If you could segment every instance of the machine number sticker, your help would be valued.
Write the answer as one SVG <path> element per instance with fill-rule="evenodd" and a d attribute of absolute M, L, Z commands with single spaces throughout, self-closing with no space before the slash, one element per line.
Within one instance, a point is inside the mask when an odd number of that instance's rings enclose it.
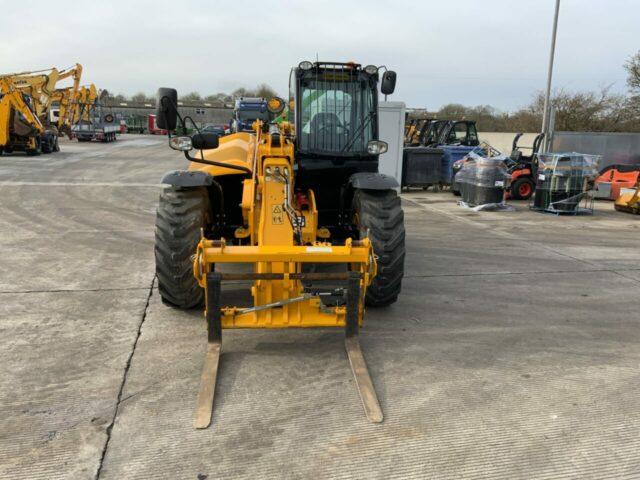
<path fill-rule="evenodd" d="M 545 179 L 545 175 L 543 174 L 539 174 L 538 177 L 539 180 L 544 181 Z"/>
<path fill-rule="evenodd" d="M 496 182 L 495 180 L 495 185 L 493 186 L 498 187 L 503 187 L 504 185 L 504 181 L 498 180 Z"/>
<path fill-rule="evenodd" d="M 283 220 L 283 210 L 281 205 L 272 205 L 271 210 L 272 208 L 272 224 L 276 225 L 280 225 L 284 223 Z"/>

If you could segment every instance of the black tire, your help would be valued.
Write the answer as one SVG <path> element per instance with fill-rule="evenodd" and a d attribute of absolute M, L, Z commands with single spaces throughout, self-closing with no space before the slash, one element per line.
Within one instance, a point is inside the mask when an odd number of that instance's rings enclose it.
<path fill-rule="evenodd" d="M 159 292 L 164 303 L 183 309 L 198 307 L 203 304 L 203 291 L 194 278 L 192 257 L 200 238 L 200 230 L 207 227 L 211 217 L 209 198 L 206 188 L 186 188 L 168 187 L 161 193 L 157 210 L 155 234 L 155 255 Z"/>
<path fill-rule="evenodd" d="M 515 200 L 528 200 L 532 195 L 535 189 L 535 184 L 531 179 L 527 177 L 519 178 L 511 185 L 510 193 L 510 197 Z"/>
<path fill-rule="evenodd" d="M 41 137 L 41 151 L 43 154 L 47 154 L 52 153 L 54 147 L 53 146 L 53 138 L 50 134 L 46 134 Z"/>
<path fill-rule="evenodd" d="M 401 201 L 395 191 L 355 190 L 352 207 L 352 217 L 359 229 L 361 239 L 368 234 L 373 246 L 374 253 L 377 257 L 377 274 L 366 293 L 366 305 L 373 307 L 378 307 L 390 305 L 396 301 L 401 290 L 401 285 L 404 272 L 405 241 L 404 215 L 401 205 Z"/>
<path fill-rule="evenodd" d="M 59 152 L 60 150 L 59 143 L 59 139 L 56 135 L 54 142 L 54 152 Z"/>
<path fill-rule="evenodd" d="M 40 139 L 36 139 L 36 148 L 34 149 L 26 149 L 25 151 L 27 156 L 37 156 L 41 154 L 41 143 Z"/>

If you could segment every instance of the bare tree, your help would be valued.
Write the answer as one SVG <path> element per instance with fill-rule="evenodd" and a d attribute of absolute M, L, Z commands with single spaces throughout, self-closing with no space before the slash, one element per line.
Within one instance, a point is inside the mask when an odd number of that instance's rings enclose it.
<path fill-rule="evenodd" d="M 640 50 L 637 53 L 628 59 L 624 66 L 628 73 L 627 80 L 627 84 L 631 91 L 636 92 L 640 95 Z"/>
<path fill-rule="evenodd" d="M 551 103 L 556 112 L 556 129 L 566 131 L 640 132 L 640 95 L 630 97 L 611 93 L 610 87 L 603 87 L 599 91 L 585 92 L 568 92 L 561 90 L 553 93 Z M 535 132 L 541 129 L 544 98 L 543 93 L 538 93 L 527 106 L 510 113 L 501 112 L 488 105 L 469 107 L 458 104 L 445 105 L 437 112 L 427 115 L 441 119 L 464 120 L 476 120 L 479 131 L 528 132 Z"/>
<path fill-rule="evenodd" d="M 570 93 L 563 91 L 559 91 L 552 96 L 551 103 L 556 111 L 556 129 L 564 131 L 624 131 L 626 120 L 624 107 L 627 99 L 623 96 L 610 93 L 610 87 L 605 87 L 597 92 L 584 92 Z M 543 98 L 541 94 L 534 101 L 534 111 L 542 113 Z"/>
<path fill-rule="evenodd" d="M 198 92 L 191 92 L 184 95 L 180 95 L 180 100 L 183 101 L 189 101 L 193 102 L 202 101 L 202 97 L 201 96 Z"/>
<path fill-rule="evenodd" d="M 438 112 L 438 118 L 462 120 L 467 119 L 469 112 L 470 108 L 464 106 L 460 104 L 449 104 L 442 107 Z"/>
<path fill-rule="evenodd" d="M 142 92 L 138 92 L 138 93 L 132 96 L 131 99 L 132 102 L 143 103 L 147 103 L 154 102 L 155 100 L 144 93 Z"/>
<path fill-rule="evenodd" d="M 209 102 L 214 102 L 224 104 L 225 102 L 232 101 L 232 96 L 226 93 L 220 92 L 215 94 L 209 95 L 207 95 L 204 99 Z"/>
<path fill-rule="evenodd" d="M 247 89 L 243 87 L 240 87 L 232 92 L 231 96 L 235 98 L 236 97 L 251 97 L 255 96 L 255 95 L 254 91 Z"/>
<path fill-rule="evenodd" d="M 122 103 L 126 103 L 129 99 L 124 95 L 120 93 L 119 93 L 115 95 L 108 94 L 108 99 L 112 102 L 116 104 Z"/>
<path fill-rule="evenodd" d="M 277 96 L 277 94 L 274 89 L 273 89 L 268 85 L 263 83 L 263 84 L 258 85 L 258 86 L 255 91 L 256 96 L 258 97 L 269 98 Z"/>

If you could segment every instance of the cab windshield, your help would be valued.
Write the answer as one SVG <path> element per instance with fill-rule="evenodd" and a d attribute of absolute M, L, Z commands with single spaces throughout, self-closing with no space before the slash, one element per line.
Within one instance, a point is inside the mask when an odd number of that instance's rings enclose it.
<path fill-rule="evenodd" d="M 322 154 L 351 154 L 358 153 L 367 154 L 367 143 L 375 138 L 376 117 L 375 116 L 373 87 L 365 77 L 339 71 L 320 72 L 315 76 L 301 78 L 299 101 L 300 107 L 297 137 L 300 151 Z"/>
<path fill-rule="evenodd" d="M 259 119 L 265 121 L 269 121 L 269 116 L 268 111 L 264 110 L 265 111 L 255 110 L 239 110 L 237 113 L 237 118 L 242 121 L 246 121 Z"/>

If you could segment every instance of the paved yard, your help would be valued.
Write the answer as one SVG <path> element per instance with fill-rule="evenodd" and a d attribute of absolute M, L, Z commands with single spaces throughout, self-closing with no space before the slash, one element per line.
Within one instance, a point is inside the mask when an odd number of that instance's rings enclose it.
<path fill-rule="evenodd" d="M 476 213 L 459 208 L 450 194 L 417 191 L 404 194 L 408 252 L 403 293 L 397 305 L 367 312 L 361 343 L 386 417 L 380 426 L 366 422 L 338 330 L 225 331 L 213 423 L 207 431 L 190 427 L 206 340 L 202 311 L 175 311 L 162 304 L 154 284 L 153 223 L 162 172 L 187 165 L 161 138 L 129 135 L 112 144 L 61 143 L 62 153 L 38 157 L 0 156 L 0 474 L 2 479 L 225 479 L 423 478 L 446 479 L 640 478 L 640 307 L 637 293 L 640 282 L 639 217 L 614 212 L 611 203 L 599 203 L 594 217 L 558 217 L 531 212 L 519 201 L 513 213 Z"/>

